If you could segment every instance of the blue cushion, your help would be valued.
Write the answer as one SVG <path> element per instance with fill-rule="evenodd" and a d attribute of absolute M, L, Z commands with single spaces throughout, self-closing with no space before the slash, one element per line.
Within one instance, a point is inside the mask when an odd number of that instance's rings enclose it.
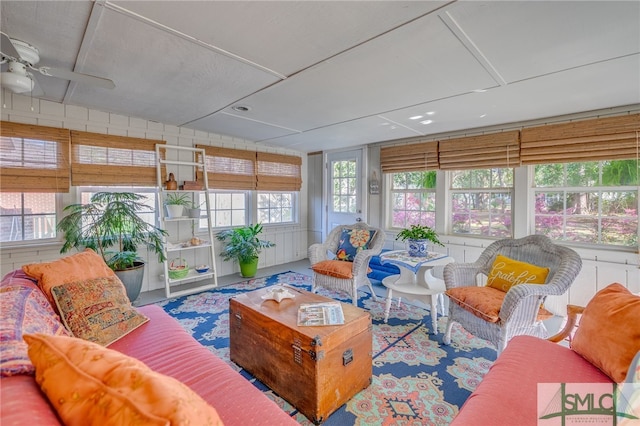
<path fill-rule="evenodd" d="M 376 234 L 376 230 L 353 229 L 343 228 L 341 233 L 340 240 L 336 256 L 338 260 L 349 261 L 354 261 L 355 257 L 359 251 L 365 250 L 369 248 L 369 244 Z"/>

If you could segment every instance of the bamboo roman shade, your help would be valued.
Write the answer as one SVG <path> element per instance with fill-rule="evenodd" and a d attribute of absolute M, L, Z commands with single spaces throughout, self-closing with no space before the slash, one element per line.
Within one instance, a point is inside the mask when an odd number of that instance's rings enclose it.
<path fill-rule="evenodd" d="M 2 121 L 0 128 L 0 176 L 2 192 L 69 192 L 70 183 L 69 139 L 70 140 L 69 130 L 65 129 L 31 125 Z"/>
<path fill-rule="evenodd" d="M 444 170 L 460 170 L 485 168 L 516 167 L 520 165 L 520 153 L 519 130 L 506 132 L 487 134 L 439 141 L 439 156 L 440 168 Z"/>
<path fill-rule="evenodd" d="M 255 170 L 256 152 L 243 150 L 225 148 L 200 145 L 195 146 L 205 150 L 206 159 L 205 163 L 207 168 L 208 182 L 210 188 L 219 189 L 229 189 L 252 190 L 256 188 L 256 175 Z"/>
<path fill-rule="evenodd" d="M 636 132 L 640 131 L 640 114 L 592 119 L 537 127 L 525 128 L 521 131 L 521 151 L 522 165 L 534 164 L 568 162 L 576 162 L 636 158 L 638 150 Z"/>
<path fill-rule="evenodd" d="M 302 185 L 301 172 L 301 167 L 302 161 L 301 157 L 261 152 L 257 152 L 257 185 L 256 189 L 264 191 L 299 191 Z"/>
<path fill-rule="evenodd" d="M 438 141 L 425 142 L 414 144 L 385 147 L 381 148 L 380 155 L 381 169 L 383 173 L 391 173 L 417 171 L 433 170 L 439 168 L 438 151 Z"/>
<path fill-rule="evenodd" d="M 77 186 L 116 186 L 120 185 L 143 186 L 157 186 L 157 177 L 155 145 L 166 143 L 163 141 L 93 133 L 71 130 L 72 159 L 72 185 Z"/>

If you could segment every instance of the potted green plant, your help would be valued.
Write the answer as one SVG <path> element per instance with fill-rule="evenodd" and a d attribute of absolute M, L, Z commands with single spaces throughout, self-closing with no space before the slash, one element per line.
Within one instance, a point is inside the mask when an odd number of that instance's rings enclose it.
<path fill-rule="evenodd" d="M 201 207 L 203 203 L 198 204 L 194 202 L 189 204 L 186 208 L 188 217 L 196 219 L 201 217 Z"/>
<path fill-rule="evenodd" d="M 266 240 L 259 239 L 258 236 L 263 230 L 263 225 L 259 223 L 254 225 L 249 225 L 225 230 L 217 234 L 216 238 L 224 243 L 224 247 L 220 255 L 225 261 L 233 260 L 239 262 L 241 273 L 242 277 L 255 277 L 260 253 L 263 248 L 275 247 L 275 244 Z"/>
<path fill-rule="evenodd" d="M 427 254 L 429 242 L 440 246 L 444 246 L 439 239 L 438 235 L 433 228 L 425 225 L 412 225 L 408 228 L 402 229 L 397 235 L 395 240 L 407 241 L 408 252 L 410 256 L 415 256 L 419 257 Z"/>
<path fill-rule="evenodd" d="M 185 193 L 169 193 L 166 198 L 164 202 L 167 209 L 167 213 L 169 218 L 174 218 L 181 217 L 185 208 L 191 207 L 191 200 L 189 194 Z"/>
<path fill-rule="evenodd" d="M 63 233 L 64 243 L 60 252 L 65 253 L 74 248 L 81 250 L 91 248 L 103 257 L 106 263 L 118 276 L 126 287 L 129 299 L 133 302 L 139 296 L 144 275 L 144 263 L 137 253 L 137 245 L 144 244 L 157 255 L 160 263 L 165 260 L 163 239 L 167 232 L 141 219 L 139 213 L 148 209 L 141 201 L 143 196 L 128 192 L 98 192 L 93 195 L 88 204 L 74 204 L 67 206 L 64 210 L 67 214 L 57 225 L 57 229 Z"/>

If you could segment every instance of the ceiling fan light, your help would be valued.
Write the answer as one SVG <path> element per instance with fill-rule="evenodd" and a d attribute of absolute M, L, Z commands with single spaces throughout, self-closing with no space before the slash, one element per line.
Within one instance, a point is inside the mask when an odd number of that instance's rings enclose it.
<path fill-rule="evenodd" d="M 2 87 L 7 89 L 15 93 L 23 93 L 33 91 L 34 83 L 28 76 L 24 75 L 20 75 L 12 72 L 2 72 L 0 75 L 0 83 Z"/>

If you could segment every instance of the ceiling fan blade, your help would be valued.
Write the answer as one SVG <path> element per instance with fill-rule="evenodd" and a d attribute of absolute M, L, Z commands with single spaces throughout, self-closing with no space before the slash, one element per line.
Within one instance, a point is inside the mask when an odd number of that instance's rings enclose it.
<path fill-rule="evenodd" d="M 57 68 L 46 67 L 34 68 L 44 75 L 51 76 L 76 82 L 91 85 L 102 87 L 107 89 L 111 89 L 115 88 L 115 84 L 112 80 L 100 77 L 80 73 Z"/>
<path fill-rule="evenodd" d="M 5 55 L 12 57 L 16 59 L 21 59 L 20 55 L 16 49 L 8 36 L 4 33 L 0 31 L 0 52 Z"/>
<path fill-rule="evenodd" d="M 29 73 L 33 82 L 33 88 L 31 92 L 31 96 L 36 97 L 41 97 L 45 95 L 44 91 L 40 85 L 38 80 L 35 74 L 31 73 Z"/>

